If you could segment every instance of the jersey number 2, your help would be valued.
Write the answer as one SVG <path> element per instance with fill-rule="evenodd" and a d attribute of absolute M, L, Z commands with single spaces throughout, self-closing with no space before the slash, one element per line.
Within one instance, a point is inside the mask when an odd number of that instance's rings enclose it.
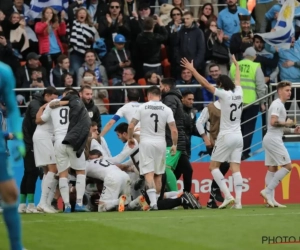
<path fill-rule="evenodd" d="M 235 115 L 234 117 L 234 112 L 237 111 L 237 110 L 242 108 L 242 102 L 238 107 L 237 105 L 233 103 L 233 104 L 230 105 L 231 109 L 232 109 L 230 113 L 230 119 L 231 121 L 235 121 L 236 119 Z"/>
<path fill-rule="evenodd" d="M 155 126 L 154 132 L 156 133 L 158 129 L 158 124 L 159 120 L 158 119 L 158 115 L 154 113 L 150 115 L 151 118 L 154 117 L 156 118 L 154 120 Z"/>
<path fill-rule="evenodd" d="M 60 118 L 61 118 L 60 120 L 60 124 L 64 125 L 67 124 L 68 120 L 68 109 L 64 108 L 63 107 L 60 111 Z"/>

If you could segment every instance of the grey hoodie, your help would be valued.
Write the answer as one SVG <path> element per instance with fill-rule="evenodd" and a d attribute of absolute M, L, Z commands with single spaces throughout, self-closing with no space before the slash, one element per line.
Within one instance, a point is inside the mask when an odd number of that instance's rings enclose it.
<path fill-rule="evenodd" d="M 105 86 L 108 86 L 108 79 L 106 71 L 104 67 L 105 66 L 102 66 L 101 62 L 97 61 L 95 63 L 96 67 L 95 68 L 99 67 L 102 80 L 102 84 Z M 80 86 L 82 82 L 83 77 L 82 77 L 84 72 L 85 72 L 87 67 L 87 69 L 89 68 L 87 64 L 85 62 L 82 66 L 82 67 L 79 68 L 77 76 L 77 85 Z"/>

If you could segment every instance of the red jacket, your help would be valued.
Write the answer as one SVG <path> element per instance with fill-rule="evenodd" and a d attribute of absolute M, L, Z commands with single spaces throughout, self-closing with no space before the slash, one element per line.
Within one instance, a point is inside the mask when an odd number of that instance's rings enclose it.
<path fill-rule="evenodd" d="M 35 26 L 35 32 L 37 36 L 39 44 L 39 51 L 41 55 L 46 54 L 48 54 L 50 50 L 50 45 L 48 29 L 48 24 L 45 22 L 37 22 Z M 61 22 L 58 28 L 54 30 L 54 33 L 56 37 L 57 41 L 62 53 L 64 52 L 62 44 L 60 40 L 59 36 L 62 36 L 66 34 L 66 26 L 65 22 Z"/>

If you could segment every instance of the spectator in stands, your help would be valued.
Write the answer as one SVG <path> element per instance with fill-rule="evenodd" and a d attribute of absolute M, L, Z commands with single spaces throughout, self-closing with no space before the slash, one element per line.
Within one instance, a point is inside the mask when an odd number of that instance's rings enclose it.
<path fill-rule="evenodd" d="M 155 6 L 156 4 L 156 0 L 143 0 L 149 4 L 149 6 Z M 168 0 L 158 0 L 159 5 L 162 6 L 160 5 L 164 4 L 168 3 Z M 151 14 L 152 16 L 155 12 L 155 8 L 152 8 L 151 10 Z"/>
<path fill-rule="evenodd" d="M 63 80 L 62 82 L 62 75 L 68 73 L 72 75 L 72 79 L 74 79 L 76 80 L 76 76 L 75 72 L 71 69 L 70 68 L 70 61 L 68 57 L 66 55 L 62 54 L 57 59 L 57 64 L 53 70 L 52 69 L 50 80 L 51 78 L 51 84 L 55 86 L 56 87 L 64 87 L 65 85 Z M 73 82 L 75 87 L 76 85 L 76 81 L 72 81 L 72 84 Z"/>
<path fill-rule="evenodd" d="M 250 18 L 251 20 L 251 15 L 243 15 L 239 14 L 239 16 L 241 31 L 232 35 L 230 41 L 230 53 L 235 55 L 235 57 L 238 61 L 243 59 L 243 54 L 247 48 L 252 46 L 253 44 L 253 33 L 251 29 Z"/>
<path fill-rule="evenodd" d="M 77 72 L 84 62 L 85 56 L 86 51 L 92 48 L 92 46 L 95 40 L 96 33 L 94 29 L 93 23 L 90 16 L 85 8 L 80 7 L 76 11 L 75 16 L 75 20 L 69 24 L 69 45 L 71 50 L 70 55 L 71 69 L 75 72 Z"/>
<path fill-rule="evenodd" d="M 172 0 L 172 5 L 177 8 L 181 10 L 182 14 L 183 13 L 187 11 L 189 10 L 185 9 L 184 2 L 184 0 Z"/>
<path fill-rule="evenodd" d="M 61 86 L 66 87 L 72 87 L 74 82 L 74 79 L 72 74 L 68 73 L 64 73 L 61 77 L 61 82 L 63 85 Z"/>
<path fill-rule="evenodd" d="M 130 30 L 129 17 L 124 15 L 122 10 L 121 8 L 121 4 L 119 0 L 111 0 L 109 6 L 109 10 L 105 17 L 102 17 L 99 22 L 99 29 L 98 29 L 100 37 L 105 39 L 106 47 L 107 45 L 107 50 L 110 51 L 113 47 L 113 41 L 114 37 L 116 34 L 120 34 L 124 35 L 126 39 L 130 38 Z"/>
<path fill-rule="evenodd" d="M 39 52 L 41 56 L 40 60 L 44 68 L 45 67 L 48 79 L 50 79 L 50 72 L 54 64 L 57 65 L 57 58 L 64 52 L 61 41 L 59 36 L 64 36 L 66 33 L 66 25 L 64 20 L 65 16 L 65 12 L 63 10 L 61 13 L 61 22 L 59 23 L 58 17 L 53 8 L 48 7 L 43 9 L 41 22 L 37 22 L 35 26 L 35 31 L 37 35 L 39 42 Z"/>
<path fill-rule="evenodd" d="M 201 7 L 203 8 L 199 8 L 198 19 L 199 27 L 204 33 L 208 28 L 209 30 L 209 22 L 214 21 L 216 22 L 217 20 L 217 18 L 214 13 L 214 9 L 212 4 L 210 3 L 206 3 Z"/>
<path fill-rule="evenodd" d="M 92 122 L 94 121 L 95 122 L 98 124 L 98 131 L 101 132 L 101 130 L 102 126 L 100 113 L 98 108 L 97 107 L 94 103 L 93 99 L 93 92 L 91 86 L 87 85 L 82 85 L 80 91 L 80 96 L 87 110 Z"/>
<path fill-rule="evenodd" d="M 100 18 L 105 16 L 108 10 L 108 1 L 106 0 L 87 0 L 85 3 L 87 9 L 92 19 L 95 24 L 98 24 Z"/>
<path fill-rule="evenodd" d="M 125 89 L 116 89 L 111 91 L 109 100 L 112 105 L 110 107 L 110 113 L 114 115 L 121 106 L 122 108 L 122 104 L 128 102 L 127 94 L 127 90 Z M 119 83 L 115 86 L 139 86 L 135 81 L 135 73 L 136 73 L 134 69 L 129 67 L 130 68 L 124 68 L 123 70 L 122 83 Z M 144 101 L 145 103 L 144 93 L 142 89 L 139 89 L 140 97 L 139 102 L 143 103 Z M 123 103 L 120 105 L 114 105 L 114 103 Z"/>
<path fill-rule="evenodd" d="M 198 27 L 196 23 L 193 18 L 193 12 L 186 12 L 183 16 L 184 21 L 184 25 L 178 33 L 178 37 L 174 52 L 175 54 L 177 66 L 179 71 L 181 57 L 182 58 L 186 58 L 194 63 L 194 67 L 203 74 L 205 66 L 205 50 L 206 46 L 203 32 Z M 176 78 L 180 76 L 177 74 Z"/>
<path fill-rule="evenodd" d="M 145 76 L 146 84 L 149 85 L 159 85 L 160 87 L 161 81 L 161 77 L 159 75 L 152 71 L 150 71 L 146 73 Z"/>
<path fill-rule="evenodd" d="M 143 65 L 143 70 L 144 74 L 151 70 L 159 75 L 162 75 L 161 58 L 161 46 L 163 42 L 167 40 L 168 36 L 167 30 L 165 28 L 159 16 L 154 16 L 156 17 L 156 21 L 160 27 L 158 33 L 154 33 L 154 29 L 155 23 L 154 18 L 151 17 L 145 18 L 143 26 L 143 32 L 138 35 L 136 42 L 136 47 L 138 58 L 139 63 Z"/>
<path fill-rule="evenodd" d="M 20 88 L 23 86 L 30 86 L 31 83 L 32 85 L 32 78 L 31 80 L 32 71 L 38 71 L 42 73 L 42 83 L 43 81 L 45 87 L 49 87 L 49 83 L 46 76 L 46 72 L 45 68 L 41 66 L 39 59 L 40 59 L 40 56 L 33 52 L 32 52 L 27 55 L 26 62 L 26 64 L 20 68 L 21 69 L 17 71 L 16 80 L 16 88 Z"/>
<path fill-rule="evenodd" d="M 199 83 L 194 79 L 190 70 L 186 69 L 182 69 L 181 73 L 181 77 L 180 79 L 176 81 L 176 85 L 195 85 L 199 86 Z M 192 93 L 194 98 L 196 102 L 201 102 L 203 101 L 202 92 L 201 88 L 197 87 L 199 88 L 180 88 L 181 93 L 188 91 Z M 199 111 L 203 109 L 203 103 L 198 103 L 193 106 Z"/>
<path fill-rule="evenodd" d="M 138 0 L 124 0 L 123 9 L 124 7 L 124 13 L 125 15 L 130 17 L 131 18 L 132 18 L 134 13 L 136 13 L 138 9 Z"/>
<path fill-rule="evenodd" d="M 105 68 L 104 67 L 99 60 L 96 60 L 96 55 L 94 51 L 92 50 L 87 50 L 85 54 L 85 60 L 84 64 L 78 69 L 77 81 L 79 85 L 82 81 L 83 73 L 88 70 L 91 70 L 95 72 L 96 78 L 98 82 L 99 83 L 105 85 L 103 86 L 108 86 L 108 80 Z"/>
<path fill-rule="evenodd" d="M 120 34 L 118 34 L 114 39 L 114 43 L 115 47 L 110 51 L 106 57 L 106 68 L 109 79 L 112 79 L 113 85 L 117 84 L 117 83 L 122 81 L 122 76 L 123 72 L 123 68 L 131 66 L 131 55 L 129 51 L 130 50 L 125 49 L 125 46 L 126 40 L 124 36 Z"/>
<path fill-rule="evenodd" d="M 226 0 L 227 6 L 228 7 L 224 9 L 219 13 L 217 23 L 218 28 L 223 30 L 224 32 L 224 37 L 225 43 L 229 48 L 230 40 L 232 35 L 239 32 L 240 31 L 240 27 L 239 23 L 240 23 L 239 19 L 238 14 L 245 15 L 249 15 L 249 14 L 248 10 L 237 6 L 237 0 Z M 251 17 L 251 25 L 255 24 L 255 22 Z"/>
<path fill-rule="evenodd" d="M 264 24 L 265 22 L 265 15 L 273 6 L 276 2 L 272 0 L 257 0 L 256 3 L 254 10 L 256 25 L 256 29 L 255 27 L 256 32 L 260 33 L 264 33 L 266 32 L 266 28 Z"/>
<path fill-rule="evenodd" d="M 261 25 L 260 29 L 264 32 L 266 32 L 269 25 L 270 26 L 272 30 L 273 29 L 277 22 L 278 15 L 281 9 L 282 5 L 280 1 L 277 1 L 279 2 L 275 4 L 265 12 L 264 17 L 265 17 L 264 21 Z"/>
<path fill-rule="evenodd" d="M 103 114 L 108 113 L 103 100 L 104 98 L 108 98 L 108 93 L 106 89 L 96 89 L 92 92 L 94 104 L 96 105 L 100 112 L 100 114 Z M 83 73 L 82 83 L 81 81 L 81 86 L 85 85 L 89 85 L 91 87 L 99 87 L 103 86 L 103 84 L 98 82 L 96 76 L 95 72 L 91 70 L 88 70 Z"/>
<path fill-rule="evenodd" d="M 228 74 L 229 60 L 229 55 L 228 50 L 224 42 L 224 32 L 221 30 L 217 29 L 217 25 L 216 21 L 212 20 L 209 20 L 207 24 L 209 25 L 209 26 L 205 33 L 206 49 L 205 57 L 206 65 L 206 75 L 208 72 L 208 68 L 211 63 L 216 64 L 218 64 L 220 69 L 221 69 L 222 74 L 226 75 Z"/>
<path fill-rule="evenodd" d="M 208 73 L 209 71 L 209 75 L 206 77 L 207 81 L 213 85 L 215 85 L 217 84 L 217 80 L 221 74 L 221 71 L 219 65 L 215 64 L 210 64 L 208 68 L 209 68 Z M 204 105 L 206 106 L 210 103 L 214 101 L 214 98 L 213 94 L 208 91 L 204 88 L 202 88 L 203 99 L 205 103 Z"/>
<path fill-rule="evenodd" d="M 171 76 L 175 78 L 176 74 L 177 67 L 174 49 L 176 44 L 178 31 L 182 28 L 183 24 L 182 19 L 183 13 L 180 8 L 176 7 L 172 9 L 170 13 L 170 16 L 172 19 L 171 23 L 170 21 L 167 26 L 165 26 L 168 32 L 168 38 L 165 44 L 167 48 L 168 59 L 171 65 Z"/>

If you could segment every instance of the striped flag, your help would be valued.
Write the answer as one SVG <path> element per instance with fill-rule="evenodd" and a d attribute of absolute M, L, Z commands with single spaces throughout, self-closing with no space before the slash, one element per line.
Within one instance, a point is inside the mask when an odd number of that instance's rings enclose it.
<path fill-rule="evenodd" d="M 31 0 L 30 8 L 31 10 L 32 17 L 35 18 L 41 17 L 41 13 L 44 8 L 47 7 L 51 7 L 57 11 L 58 12 L 62 11 L 63 10 L 67 11 L 67 9 L 69 5 L 69 1 L 67 0 Z"/>
<path fill-rule="evenodd" d="M 277 22 L 274 28 L 272 28 L 276 31 L 266 33 L 258 34 L 257 35 L 261 36 L 264 41 L 269 44 L 278 48 L 286 49 L 290 49 L 291 40 L 294 35 L 294 26 L 293 22 L 295 10 L 295 7 L 299 5 L 297 1 L 295 0 L 286 0 L 283 4 L 281 9 L 278 15 Z"/>

